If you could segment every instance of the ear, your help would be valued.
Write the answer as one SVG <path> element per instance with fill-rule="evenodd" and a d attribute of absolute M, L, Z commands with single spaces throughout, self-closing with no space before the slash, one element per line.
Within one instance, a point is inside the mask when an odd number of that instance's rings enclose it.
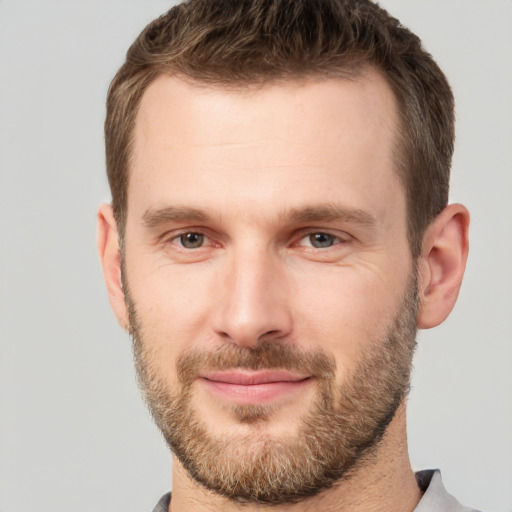
<path fill-rule="evenodd" d="M 98 222 L 97 239 L 97 245 L 105 280 L 110 303 L 120 325 L 123 329 L 128 330 L 129 326 L 128 315 L 123 292 L 121 276 L 121 262 L 117 224 L 114 218 L 112 206 L 108 204 L 104 204 L 99 207 L 97 217 Z"/>
<path fill-rule="evenodd" d="M 427 229 L 423 240 L 422 253 L 418 261 L 420 310 L 418 316 L 418 327 L 425 329 L 435 327 L 445 320 L 454 307 L 460 288 L 465 268 L 469 246 L 468 241 L 469 213 L 465 207 L 459 204 L 453 204 L 446 207 L 436 218 Z"/>

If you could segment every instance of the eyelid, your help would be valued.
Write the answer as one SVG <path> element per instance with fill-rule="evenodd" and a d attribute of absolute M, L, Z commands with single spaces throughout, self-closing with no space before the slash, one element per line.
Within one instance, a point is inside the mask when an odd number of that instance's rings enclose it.
<path fill-rule="evenodd" d="M 176 231 L 172 232 L 172 234 L 168 234 L 164 236 L 164 243 L 172 243 L 177 245 L 181 248 L 191 250 L 187 248 L 182 246 L 179 242 L 183 235 L 192 234 L 198 235 L 202 236 L 204 241 L 202 245 L 196 249 L 199 249 L 207 245 L 211 242 L 211 238 L 207 234 L 202 231 L 198 229 L 183 229 Z"/>
<path fill-rule="evenodd" d="M 158 238 L 159 242 L 165 246 L 169 244 L 178 249 L 190 252 L 193 251 L 199 251 L 203 249 L 219 247 L 223 245 L 221 237 L 217 232 L 205 227 L 199 226 L 186 226 L 167 231 Z M 204 244 L 196 248 L 187 248 L 181 245 L 179 242 L 180 237 L 186 234 L 196 234 L 204 237 Z"/>
<path fill-rule="evenodd" d="M 341 244 L 347 243 L 353 238 L 345 232 L 341 232 L 334 230 L 318 228 L 305 228 L 307 229 L 302 229 L 293 237 L 296 241 L 293 245 L 301 247 L 308 247 L 317 250 L 325 250 L 337 246 Z M 310 245 L 304 245 L 300 243 L 303 240 L 314 234 L 324 234 L 332 237 L 337 239 L 333 245 L 323 248 L 316 248 Z"/>
<path fill-rule="evenodd" d="M 209 238 L 201 233 L 193 231 L 188 231 L 175 236 L 171 241 L 177 243 L 182 248 L 188 250 L 194 250 L 203 248 L 208 244 Z M 195 247 L 187 247 L 183 245 L 183 237 L 189 235 L 195 235 L 201 238 L 201 242 L 199 246 Z"/>
<path fill-rule="evenodd" d="M 338 245 L 348 243 L 354 238 L 347 233 L 332 229 L 327 229 L 315 227 L 310 228 L 302 228 L 294 233 L 291 238 L 292 240 L 292 246 L 307 247 L 317 250 L 325 250 Z M 166 232 L 159 237 L 160 242 L 165 245 L 170 244 L 189 251 L 194 249 L 185 248 L 178 242 L 181 236 L 185 234 L 197 234 L 204 237 L 204 244 L 194 250 L 196 250 L 223 245 L 221 240 L 211 234 L 211 230 L 203 227 L 194 227 L 180 228 Z M 319 233 L 327 235 L 337 238 L 333 246 L 322 248 L 316 248 L 310 245 L 303 245 L 300 242 L 313 234 Z"/>

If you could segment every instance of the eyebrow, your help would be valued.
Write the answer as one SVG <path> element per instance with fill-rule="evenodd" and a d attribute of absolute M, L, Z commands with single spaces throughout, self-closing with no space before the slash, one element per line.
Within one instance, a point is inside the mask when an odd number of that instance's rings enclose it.
<path fill-rule="evenodd" d="M 330 204 L 325 205 L 286 209 L 281 217 L 295 223 L 318 222 L 330 222 L 341 221 L 358 224 L 363 226 L 370 227 L 374 226 L 378 223 L 376 217 L 367 211 L 362 209 Z M 142 221 L 145 226 L 149 228 L 154 228 L 169 222 L 207 222 L 211 221 L 212 217 L 206 210 L 191 207 L 171 206 L 155 209 L 150 208 L 143 214 Z"/>
<path fill-rule="evenodd" d="M 287 211 L 285 216 L 298 223 L 309 222 L 326 222 L 343 221 L 362 225 L 368 227 L 377 225 L 377 218 L 369 212 L 362 209 L 328 204 L 316 207 L 294 208 Z"/>
<path fill-rule="evenodd" d="M 142 217 L 142 221 L 145 226 L 150 228 L 154 228 L 171 221 L 178 222 L 186 221 L 205 222 L 211 219 L 211 217 L 206 211 L 189 207 L 179 207 L 170 206 L 162 208 L 146 210 Z"/>

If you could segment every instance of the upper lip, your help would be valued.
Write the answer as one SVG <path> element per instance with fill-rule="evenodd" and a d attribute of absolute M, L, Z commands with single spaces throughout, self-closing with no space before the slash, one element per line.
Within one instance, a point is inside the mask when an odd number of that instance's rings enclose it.
<path fill-rule="evenodd" d="M 265 384 L 277 382 L 296 382 L 304 380 L 310 376 L 304 375 L 282 370 L 272 371 L 231 370 L 226 371 L 216 371 L 204 372 L 199 376 L 205 379 L 216 382 L 248 386 L 252 385 Z"/>

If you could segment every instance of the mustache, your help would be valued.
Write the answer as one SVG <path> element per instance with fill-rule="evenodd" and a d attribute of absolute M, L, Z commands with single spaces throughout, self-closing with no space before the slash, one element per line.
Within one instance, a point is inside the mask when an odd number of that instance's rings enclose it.
<path fill-rule="evenodd" d="M 330 380 L 334 378 L 336 369 L 334 357 L 319 349 L 308 351 L 302 351 L 294 347 L 276 342 L 263 342 L 255 347 L 242 347 L 235 345 L 224 345 L 211 352 L 192 350 L 178 357 L 176 366 L 178 379 L 183 385 L 190 385 L 199 375 L 202 370 L 221 370 L 244 369 L 257 371 L 269 369 L 274 370 L 285 370 L 298 373 L 305 373 L 321 380 Z"/>

